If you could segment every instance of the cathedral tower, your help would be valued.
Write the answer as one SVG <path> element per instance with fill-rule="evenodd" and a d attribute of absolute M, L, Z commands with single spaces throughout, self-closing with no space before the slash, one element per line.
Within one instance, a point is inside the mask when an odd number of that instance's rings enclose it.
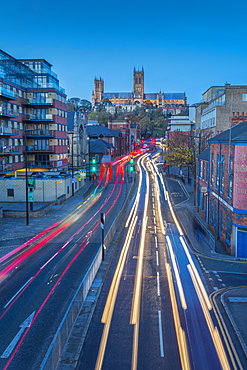
<path fill-rule="evenodd" d="M 142 67 L 142 71 L 136 71 L 134 67 L 133 80 L 133 96 L 135 101 L 138 100 L 139 100 L 140 104 L 141 104 L 144 98 L 144 70 Z"/>
<path fill-rule="evenodd" d="M 102 99 L 102 95 L 104 91 L 104 81 L 100 76 L 100 79 L 94 79 L 94 90 L 92 94 L 92 105 L 98 104 L 100 103 Z"/>

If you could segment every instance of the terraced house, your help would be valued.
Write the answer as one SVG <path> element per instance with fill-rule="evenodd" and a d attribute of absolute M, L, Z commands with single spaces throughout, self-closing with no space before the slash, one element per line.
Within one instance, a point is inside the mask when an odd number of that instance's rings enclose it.
<path fill-rule="evenodd" d="M 26 167 L 26 162 L 29 171 L 50 171 L 63 170 L 67 169 L 68 164 L 67 125 L 67 111 L 65 90 L 59 84 L 58 76 L 51 69 L 52 65 L 44 59 L 16 59 L 0 49 L 0 176 L 12 176 L 16 174 Z"/>

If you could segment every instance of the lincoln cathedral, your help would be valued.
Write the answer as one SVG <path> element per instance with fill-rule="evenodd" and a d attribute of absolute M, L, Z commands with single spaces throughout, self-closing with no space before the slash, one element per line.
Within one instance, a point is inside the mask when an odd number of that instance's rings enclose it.
<path fill-rule="evenodd" d="M 133 92 L 104 92 L 104 81 L 102 78 L 94 80 L 94 90 L 92 96 L 92 104 L 94 108 L 102 102 L 107 102 L 113 106 L 117 107 L 121 107 L 125 108 L 129 106 L 140 106 L 158 108 L 162 108 L 170 113 L 174 113 L 185 108 L 186 104 L 186 97 L 185 93 L 165 93 L 161 92 L 157 93 L 145 93 L 144 86 L 144 69 L 137 71 L 134 67 L 133 76 Z"/>

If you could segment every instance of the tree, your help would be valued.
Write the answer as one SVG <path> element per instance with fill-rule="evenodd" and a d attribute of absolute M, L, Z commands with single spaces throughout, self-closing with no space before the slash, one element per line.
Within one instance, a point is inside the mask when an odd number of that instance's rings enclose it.
<path fill-rule="evenodd" d="M 184 166 L 187 167 L 194 165 L 195 161 L 195 148 L 191 141 L 191 137 L 185 133 L 178 131 L 173 131 L 169 133 L 169 138 L 167 142 L 167 148 L 168 152 L 166 156 L 166 165 L 175 165 L 180 168 Z"/>
<path fill-rule="evenodd" d="M 90 112 L 92 108 L 92 104 L 87 100 L 75 97 L 73 98 L 68 99 L 67 104 L 67 108 L 68 112 L 80 112 L 84 113 L 86 112 Z"/>
<path fill-rule="evenodd" d="M 112 115 L 110 113 L 98 111 L 93 112 L 89 113 L 88 118 L 90 120 L 97 120 L 99 124 L 99 125 L 106 126 L 107 126 L 107 122 L 112 119 L 113 119 Z"/>

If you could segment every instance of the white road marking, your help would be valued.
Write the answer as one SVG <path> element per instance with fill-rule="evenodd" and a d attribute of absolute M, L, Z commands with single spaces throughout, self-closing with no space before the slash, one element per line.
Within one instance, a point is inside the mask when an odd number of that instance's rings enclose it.
<path fill-rule="evenodd" d="M 155 237 L 155 244 L 156 248 L 158 248 L 157 239 L 156 235 Z"/>
<path fill-rule="evenodd" d="M 158 251 L 156 251 L 156 261 L 158 267 L 159 265 L 159 258 Z"/>
<path fill-rule="evenodd" d="M 160 356 L 163 357 L 164 357 L 164 346 L 163 342 L 162 327 L 161 315 L 161 311 L 158 311 L 158 316 L 159 332 L 160 348 Z"/>
<path fill-rule="evenodd" d="M 158 271 L 157 273 L 157 295 L 160 296 L 160 281 L 159 276 L 160 276 Z"/>
<path fill-rule="evenodd" d="M 32 276 L 17 292 L 7 303 L 4 307 L 5 309 L 14 299 L 25 287 L 33 278 Z"/>
<path fill-rule="evenodd" d="M 6 349 L 1 356 L 1 358 L 8 358 L 16 346 L 18 342 L 26 328 L 30 327 L 32 323 L 33 318 L 35 313 L 35 311 L 20 325 L 20 329 L 19 331 L 13 339 L 9 345 Z"/>

